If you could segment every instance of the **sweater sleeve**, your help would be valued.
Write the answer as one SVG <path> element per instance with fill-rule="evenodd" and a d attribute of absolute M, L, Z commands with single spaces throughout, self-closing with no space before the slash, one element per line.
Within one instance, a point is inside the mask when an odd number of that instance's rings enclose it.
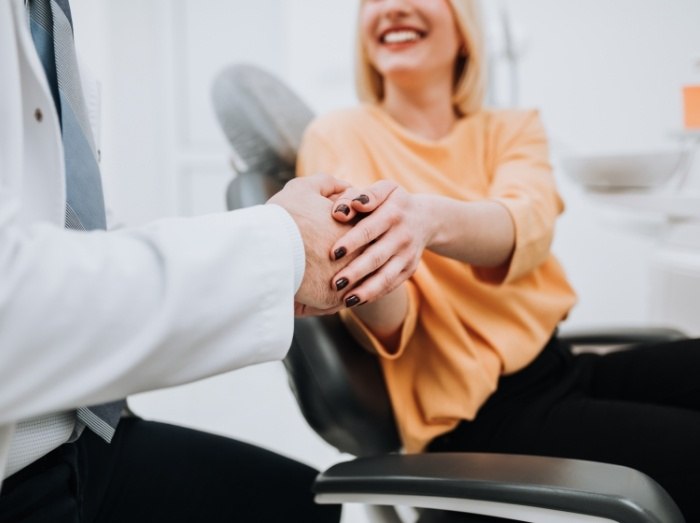
<path fill-rule="evenodd" d="M 300 146 L 297 158 L 296 167 L 296 176 L 301 177 L 322 173 L 338 177 L 337 173 L 340 168 L 341 164 L 340 160 L 328 141 L 323 137 L 316 120 L 307 128 Z"/>
<path fill-rule="evenodd" d="M 408 310 L 401 329 L 399 344 L 395 350 L 391 350 L 387 349 L 356 314 L 350 309 L 342 310 L 340 315 L 343 322 L 356 340 L 364 349 L 371 353 L 375 353 L 384 359 L 393 360 L 397 359 L 402 356 L 415 331 L 418 317 L 418 312 L 420 303 L 418 291 L 410 280 L 405 283 L 408 293 Z"/>
<path fill-rule="evenodd" d="M 555 220 L 565 207 L 557 191 L 550 162 L 547 137 L 537 111 L 504 113 L 493 125 L 491 138 L 493 142 L 492 165 L 492 177 L 488 198 L 503 205 L 509 213 L 515 228 L 515 246 L 509 261 L 499 268 L 474 268 L 475 274 L 481 279 L 495 284 L 508 283 L 528 274 L 548 258 L 553 237 Z"/>

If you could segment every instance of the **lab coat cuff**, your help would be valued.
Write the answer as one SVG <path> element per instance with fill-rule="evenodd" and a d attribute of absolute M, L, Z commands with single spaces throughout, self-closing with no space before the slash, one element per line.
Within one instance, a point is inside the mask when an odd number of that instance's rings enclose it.
<path fill-rule="evenodd" d="M 274 204 L 270 205 L 281 210 L 280 215 L 283 216 L 283 224 L 292 245 L 292 258 L 294 269 L 294 294 L 298 291 L 302 283 L 305 271 L 305 250 L 302 236 L 296 223 L 289 213 L 281 206 Z"/>

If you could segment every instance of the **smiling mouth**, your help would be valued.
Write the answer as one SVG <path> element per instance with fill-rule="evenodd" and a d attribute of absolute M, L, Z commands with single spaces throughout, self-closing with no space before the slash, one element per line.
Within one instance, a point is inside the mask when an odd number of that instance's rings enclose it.
<path fill-rule="evenodd" d="M 418 30 L 410 29 L 397 29 L 395 30 L 390 30 L 383 33 L 380 37 L 380 42 L 384 44 L 400 44 L 418 41 L 426 35 Z"/>

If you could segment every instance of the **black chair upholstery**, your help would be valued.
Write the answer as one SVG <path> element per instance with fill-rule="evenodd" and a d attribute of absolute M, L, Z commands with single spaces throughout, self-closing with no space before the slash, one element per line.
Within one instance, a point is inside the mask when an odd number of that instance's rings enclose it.
<path fill-rule="evenodd" d="M 398 451 L 401 446 L 381 369 L 376 357 L 359 348 L 337 315 L 295 320 L 295 333 L 291 348 L 284 362 L 290 379 L 290 384 L 305 418 L 311 427 L 327 442 L 340 451 L 356 456 L 371 456 Z"/>
<path fill-rule="evenodd" d="M 683 518 L 672 499 L 653 479 L 633 469 L 608 464 L 548 457 L 477 453 L 404 455 L 398 454 L 400 444 L 378 361 L 357 344 L 337 316 L 296 319 L 293 345 L 285 361 L 292 387 L 303 414 L 312 428 L 330 444 L 342 451 L 362 458 L 338 464 L 319 475 L 315 485 L 318 502 L 346 502 L 406 505 L 504 517 L 514 521 L 553 522 L 582 521 L 570 516 L 574 514 L 598 518 L 585 521 L 612 521 L 622 523 L 683 522 Z M 659 329 L 623 330 L 621 334 L 629 344 L 679 338 L 679 331 Z M 576 339 L 594 343 L 621 343 L 611 330 L 612 338 L 592 333 L 586 341 L 583 333 L 576 334 Z"/>
<path fill-rule="evenodd" d="M 307 423 L 326 441 L 339 450 L 359 458 L 336 465 L 318 476 L 315 486 L 317 501 L 332 503 L 352 502 L 379 505 L 403 505 L 451 510 L 527 521 L 556 522 L 683 523 L 684 519 L 667 493 L 654 480 L 633 469 L 606 464 L 544 457 L 470 453 L 402 455 L 395 420 L 378 360 L 359 347 L 337 316 L 296 319 L 293 344 L 284 362 L 292 389 Z M 229 209 L 264 203 L 293 172 L 295 146 L 300 141 L 303 128 L 311 118 L 311 112 L 281 81 L 253 66 L 237 66 L 224 71 L 215 81 L 213 93 L 218 117 L 240 163 L 245 164 L 229 187 L 227 198 Z M 660 329 L 576 334 L 578 343 L 634 343 L 681 337 L 677 331 Z M 265 89 L 257 89 L 257 82 L 261 82 Z"/>

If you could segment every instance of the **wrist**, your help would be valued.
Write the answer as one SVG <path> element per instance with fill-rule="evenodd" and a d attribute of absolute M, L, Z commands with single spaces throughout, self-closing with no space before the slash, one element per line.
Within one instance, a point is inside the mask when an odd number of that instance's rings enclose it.
<path fill-rule="evenodd" d="M 416 209 L 421 224 L 423 228 L 423 238 L 425 249 L 440 244 L 442 215 L 441 210 L 441 200 L 446 200 L 436 195 L 426 194 L 418 194 L 414 196 Z"/>

